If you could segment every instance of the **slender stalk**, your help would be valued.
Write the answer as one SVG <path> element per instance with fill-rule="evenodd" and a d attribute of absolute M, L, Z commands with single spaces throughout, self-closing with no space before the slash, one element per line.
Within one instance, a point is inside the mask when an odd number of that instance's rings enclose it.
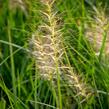
<path fill-rule="evenodd" d="M 37 92 L 38 94 L 37 90 L 38 92 L 37 88 L 38 80 L 37 79 L 38 77 L 37 68 L 35 70 L 35 79 L 34 83 L 35 87 L 34 85 L 35 91 L 34 95 L 35 101 L 35 109 L 38 109 L 39 108 L 37 103 L 38 101 L 37 96 L 38 96 Z M 35 67 L 37 67 L 37 64 L 36 65 Z"/>
<path fill-rule="evenodd" d="M 103 37 L 103 39 L 100 51 L 99 60 L 101 60 L 103 52 L 104 52 L 106 41 L 107 34 L 108 33 L 104 32 Z"/>
<path fill-rule="evenodd" d="M 16 83 L 15 70 L 14 61 L 13 50 L 13 46 L 11 45 L 9 45 L 10 55 L 11 66 L 11 70 L 12 80 L 13 92 L 15 95 L 16 97 Z M 9 19 L 8 22 L 8 27 L 7 31 L 9 40 L 9 43 L 13 43 L 12 42 L 11 29 Z"/>

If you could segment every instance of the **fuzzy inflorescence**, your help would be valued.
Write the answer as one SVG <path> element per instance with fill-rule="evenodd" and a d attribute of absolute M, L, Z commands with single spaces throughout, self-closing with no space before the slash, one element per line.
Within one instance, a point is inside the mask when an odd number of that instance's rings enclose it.
<path fill-rule="evenodd" d="M 90 22 L 86 28 L 86 30 L 85 34 L 88 40 L 91 44 L 92 45 L 93 45 L 94 50 L 96 54 L 99 54 L 103 44 L 104 42 L 104 46 L 103 51 L 104 55 L 108 55 L 109 53 L 109 28 L 108 30 L 109 26 L 109 19 L 107 15 L 103 9 L 102 10 L 98 10 L 94 13 L 96 13 L 93 18 L 92 18 Z M 105 37 L 105 41 L 104 39 Z"/>
<path fill-rule="evenodd" d="M 58 13 L 54 13 L 52 9 L 51 8 L 52 4 L 48 2 L 45 2 L 45 7 L 46 7 L 45 11 L 41 11 L 43 18 L 44 16 L 44 20 L 43 24 L 40 25 L 38 29 L 38 33 L 37 31 L 34 35 L 33 33 L 32 41 L 34 44 L 34 52 L 36 56 L 37 60 L 38 67 L 41 73 L 42 77 L 43 77 L 49 80 L 54 79 L 52 78 L 56 77 L 56 67 L 58 68 L 59 64 L 58 66 L 60 60 L 61 60 L 63 52 L 63 50 L 61 46 L 61 36 L 62 36 L 61 32 L 59 28 L 58 20 L 59 18 L 55 15 Z"/>
<path fill-rule="evenodd" d="M 14 10 L 19 9 L 27 16 L 28 15 L 26 3 L 25 4 L 24 0 L 11 0 L 7 1 L 9 2 L 9 9 L 12 11 L 16 11 Z"/>
<path fill-rule="evenodd" d="M 65 51 L 66 53 L 65 48 L 63 45 L 63 41 L 62 34 L 63 34 L 60 27 L 59 21 L 60 19 L 57 14 L 58 13 L 53 10 L 53 5 L 54 1 L 47 1 L 45 0 L 44 4 L 45 8 L 43 11 L 40 11 L 42 14 L 43 23 L 40 25 L 38 29 L 32 36 L 31 42 L 32 42 L 34 47 L 33 52 L 34 55 L 36 59 L 36 63 L 40 73 L 41 78 L 46 79 L 44 80 L 52 81 L 53 85 L 56 86 L 56 84 L 55 83 L 59 80 L 56 78 L 60 77 L 60 83 L 63 83 L 64 80 L 65 82 L 68 86 L 69 87 L 74 90 L 73 92 L 77 95 L 81 96 L 86 97 L 89 95 L 88 89 L 89 89 L 86 84 L 80 78 L 80 76 L 75 73 L 72 67 L 61 64 L 64 62 L 62 62 L 64 57 Z"/>

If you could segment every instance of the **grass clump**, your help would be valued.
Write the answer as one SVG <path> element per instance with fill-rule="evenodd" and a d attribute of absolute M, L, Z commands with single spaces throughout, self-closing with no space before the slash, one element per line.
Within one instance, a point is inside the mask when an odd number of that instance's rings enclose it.
<path fill-rule="evenodd" d="M 0 18 L 0 108 L 7 109 L 73 109 L 108 109 L 109 87 L 109 77 L 108 73 L 109 69 L 108 54 L 108 16 L 107 14 L 109 6 L 105 7 L 105 12 L 103 5 L 108 3 L 108 0 L 104 3 L 103 0 L 91 1 L 83 1 L 78 0 L 74 1 L 70 0 L 62 1 L 64 0 L 55 1 L 57 0 L 32 0 L 34 1 L 26 0 L 4 0 L 0 6 L 1 15 Z M 96 55 L 97 52 L 100 55 Z M 97 4 L 101 4 L 100 6 Z"/>

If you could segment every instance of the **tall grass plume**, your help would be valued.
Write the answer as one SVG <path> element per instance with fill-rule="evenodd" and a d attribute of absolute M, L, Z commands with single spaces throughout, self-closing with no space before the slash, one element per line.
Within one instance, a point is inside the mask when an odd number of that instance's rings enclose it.
<path fill-rule="evenodd" d="M 40 73 L 41 78 L 50 81 L 52 81 L 54 88 L 55 86 L 57 90 L 58 86 L 60 88 L 58 91 L 58 92 L 60 91 L 60 95 L 62 91 L 62 87 L 66 85 L 67 83 L 67 87 L 68 87 L 74 90 L 71 92 L 74 93 L 76 98 L 76 96 L 82 96 L 82 100 L 84 98 L 88 98 L 90 94 L 89 88 L 88 86 L 80 77 L 69 64 L 69 66 L 64 65 L 63 62 L 64 54 L 66 54 L 67 53 L 65 49 L 66 47 L 63 46 L 63 36 L 62 38 L 63 33 L 61 30 L 62 25 L 59 24 L 60 18 L 58 15 L 58 11 L 57 13 L 54 8 L 54 2 L 56 1 L 45 0 L 41 0 L 42 5 L 43 3 L 44 9 L 40 11 L 40 12 L 42 16 L 42 21 L 37 30 L 34 32 L 30 41 L 33 43 L 33 51 L 32 51 L 36 59 L 36 63 L 39 71 Z M 70 98 L 72 99 L 71 95 L 69 95 L 68 99 Z M 61 96 L 63 96 L 62 94 Z"/>

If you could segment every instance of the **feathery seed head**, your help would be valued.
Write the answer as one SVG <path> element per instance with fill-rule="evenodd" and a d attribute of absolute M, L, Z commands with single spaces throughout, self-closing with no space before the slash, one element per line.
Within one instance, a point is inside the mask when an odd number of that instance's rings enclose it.
<path fill-rule="evenodd" d="M 104 54 L 107 55 L 109 52 L 109 25 L 108 21 L 109 23 L 109 18 L 107 17 L 105 12 L 103 11 L 98 11 L 98 13 L 96 13 L 96 14 L 92 20 L 90 25 L 88 24 L 87 28 L 86 26 L 86 30 L 85 34 L 90 43 L 92 44 L 94 49 L 95 53 L 99 53 L 101 49 L 103 42 L 103 40 L 105 36 L 103 35 L 106 35 L 105 46 L 104 50 Z"/>
<path fill-rule="evenodd" d="M 61 37 L 61 33 L 58 29 L 59 25 L 57 25 L 57 16 L 55 16 L 53 11 L 52 10 L 52 9 L 49 4 L 45 7 L 50 10 L 49 12 L 47 11 L 46 10 L 42 12 L 44 18 L 43 22 L 39 27 L 37 34 L 34 34 L 33 39 L 32 37 L 32 41 L 34 44 L 34 49 L 36 54 L 35 54 L 37 59 L 37 63 L 42 77 L 48 80 L 53 80 L 51 79 L 56 78 L 56 72 L 57 74 L 56 67 L 56 63 L 58 63 L 61 58 L 62 51 L 61 44 L 61 40 L 60 42 Z"/>
<path fill-rule="evenodd" d="M 66 81 L 66 84 L 67 82 L 69 86 L 73 86 L 70 88 L 74 89 L 76 94 L 78 93 L 82 96 L 87 96 L 87 88 L 82 81 L 80 82 L 79 76 L 78 76 L 73 72 L 72 68 L 64 66 L 62 63 L 63 55 L 66 52 L 64 46 L 63 48 L 62 39 L 62 33 L 60 27 L 60 25 L 58 23 L 58 19 L 57 15 L 53 10 L 51 6 L 51 5 L 47 4 L 45 8 L 46 8 L 50 11 L 45 11 L 47 10 L 40 12 L 43 14 L 43 18 L 41 19 L 44 19 L 42 24 L 39 27 L 38 31 L 35 33 L 34 33 L 31 41 L 33 42 L 34 47 L 33 54 L 35 54 L 36 60 L 37 65 L 40 73 L 41 77 L 46 80 L 54 82 L 53 83 L 53 85 L 57 87 L 57 85 L 55 83 L 58 81 L 57 76 L 58 75 L 60 76 L 60 80 L 61 82 Z"/>
<path fill-rule="evenodd" d="M 14 11 L 18 8 L 22 10 L 26 16 L 28 15 L 27 8 L 25 2 L 22 0 L 9 0 L 9 9 L 12 11 Z"/>

